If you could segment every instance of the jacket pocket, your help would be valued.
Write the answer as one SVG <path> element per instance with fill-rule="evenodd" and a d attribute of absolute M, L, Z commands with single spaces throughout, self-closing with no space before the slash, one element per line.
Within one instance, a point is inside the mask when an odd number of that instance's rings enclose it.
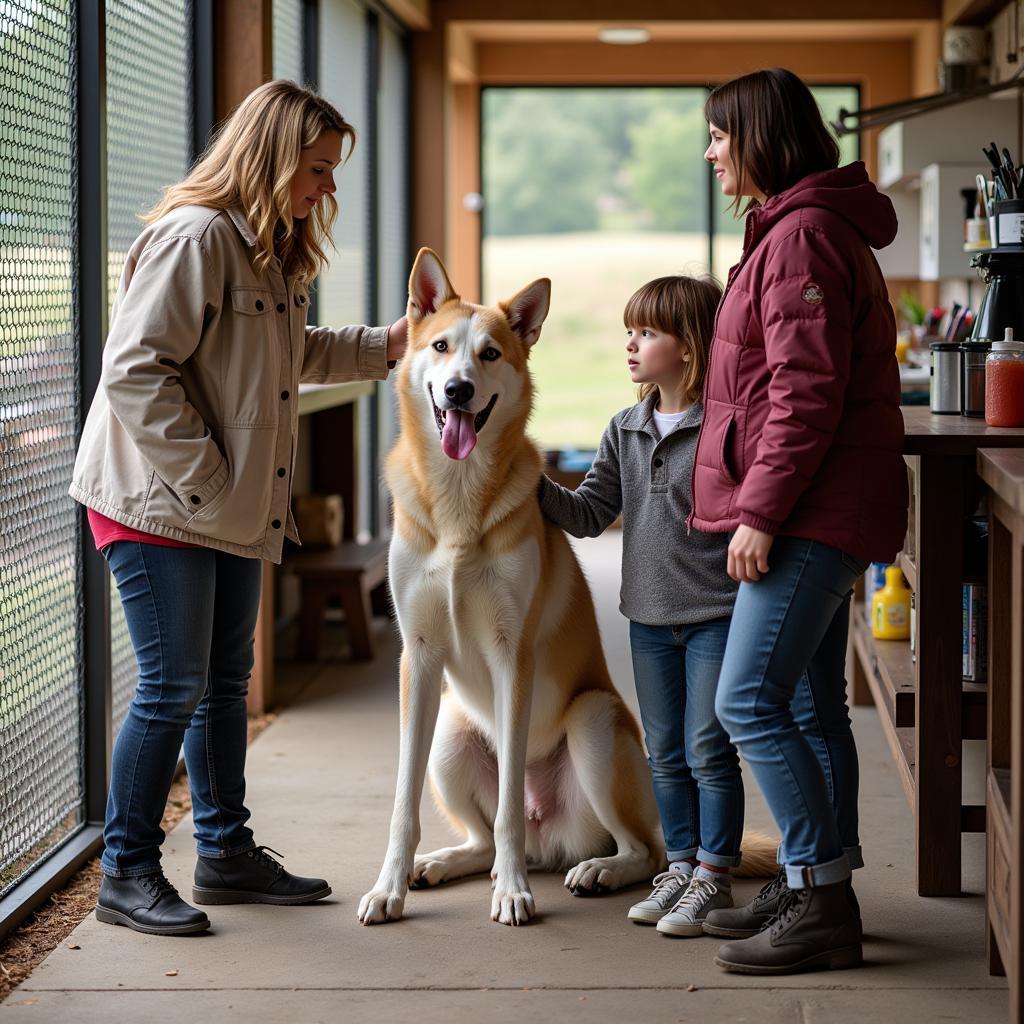
<path fill-rule="evenodd" d="M 241 428 L 224 432 L 223 447 L 229 468 L 228 483 L 207 506 L 189 520 L 186 529 L 196 534 L 249 547 L 262 545 L 274 528 L 270 525 L 272 496 L 276 479 L 274 452 L 274 431 L 267 429 Z"/>
<path fill-rule="evenodd" d="M 189 516 L 183 528 L 188 531 L 196 532 L 196 523 L 210 519 L 216 515 L 218 509 L 224 502 L 231 490 L 232 482 L 232 472 L 229 464 L 227 475 L 224 482 L 220 488 L 203 507 Z"/>
<path fill-rule="evenodd" d="M 245 286 L 231 287 L 231 330 L 223 339 L 220 367 L 221 401 L 221 424 L 226 425 L 266 425 L 274 422 L 281 347 L 279 338 L 286 330 L 283 317 L 276 309 L 280 303 L 269 289 Z"/>
<path fill-rule="evenodd" d="M 735 415 L 730 415 L 722 435 L 719 457 L 719 466 L 722 473 L 734 486 L 738 485 L 739 481 L 732 459 L 733 442 L 735 438 L 737 426 Z"/>

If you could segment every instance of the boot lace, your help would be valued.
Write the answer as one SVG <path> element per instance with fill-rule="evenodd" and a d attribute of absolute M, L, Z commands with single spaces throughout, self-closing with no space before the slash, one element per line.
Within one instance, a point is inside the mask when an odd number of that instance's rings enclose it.
<path fill-rule="evenodd" d="M 139 883 L 147 893 L 157 899 L 165 895 L 177 895 L 177 889 L 173 886 L 161 871 L 150 875 L 140 876 Z"/>
<path fill-rule="evenodd" d="M 755 903 L 768 901 L 775 898 L 780 892 L 788 887 L 786 881 L 786 867 L 782 866 L 775 877 L 768 881 L 760 890 L 754 900 Z"/>
<path fill-rule="evenodd" d="M 786 926 L 797 916 L 803 905 L 808 894 L 805 889 L 791 889 L 787 888 L 782 894 L 780 898 L 779 910 L 776 916 L 762 926 L 762 931 L 768 928 L 781 928 Z"/>
<path fill-rule="evenodd" d="M 284 857 L 279 852 L 265 846 L 260 846 L 247 851 L 247 854 L 263 866 L 270 868 L 278 875 L 284 871 L 283 865 L 267 854 L 273 854 L 278 857 Z"/>

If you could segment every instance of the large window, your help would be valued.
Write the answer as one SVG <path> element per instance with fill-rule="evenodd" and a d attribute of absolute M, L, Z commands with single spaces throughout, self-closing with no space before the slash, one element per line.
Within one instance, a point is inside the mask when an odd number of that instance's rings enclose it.
<path fill-rule="evenodd" d="M 191 42 L 191 26 L 184 5 L 150 0 L 106 0 L 107 118 L 108 307 L 113 305 L 127 252 L 143 227 L 138 216 L 157 202 L 164 187 L 184 177 L 188 170 L 192 131 L 188 65 Z M 111 580 L 111 653 L 113 728 L 116 733 L 122 723 L 136 686 L 137 666 L 117 588 Z"/>
<path fill-rule="evenodd" d="M 708 144 L 703 88 L 492 88 L 483 91 L 482 112 L 484 216 L 482 246 L 484 302 L 505 298 L 539 275 L 553 280 L 552 310 L 530 362 L 538 389 L 532 431 L 543 445 L 554 448 L 595 446 L 611 415 L 634 400 L 625 362 L 622 311 L 630 294 L 647 280 L 667 274 L 712 272 L 722 280 L 739 255 L 743 222 L 733 219 L 702 156 Z M 856 89 L 829 87 L 813 90 L 828 117 L 840 103 L 857 108 Z M 844 139 L 844 160 L 856 158 L 856 137 Z"/>
<path fill-rule="evenodd" d="M 407 281 L 410 269 L 408 179 L 408 67 L 404 36 L 388 22 L 382 20 L 380 31 L 379 83 L 377 108 L 378 138 L 377 194 L 378 226 L 377 320 L 382 323 L 394 322 L 404 315 L 407 301 Z M 396 415 L 394 407 L 394 374 L 383 385 L 380 424 L 380 451 L 387 451 L 394 442 L 396 431 Z"/>

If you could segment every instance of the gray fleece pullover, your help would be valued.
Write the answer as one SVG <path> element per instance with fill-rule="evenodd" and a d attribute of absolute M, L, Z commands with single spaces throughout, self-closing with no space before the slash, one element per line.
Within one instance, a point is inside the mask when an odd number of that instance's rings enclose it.
<path fill-rule="evenodd" d="M 622 513 L 623 521 L 623 547 L 620 610 L 628 619 L 648 625 L 692 625 L 732 614 L 737 585 L 727 574 L 727 534 L 687 533 L 687 520 L 692 506 L 692 472 L 703 408 L 697 401 L 673 430 L 660 440 L 653 423 L 653 411 L 658 400 L 657 390 L 641 402 L 616 414 L 603 434 L 593 465 L 577 490 L 569 490 L 543 476 L 538 494 L 543 515 L 575 537 L 598 536 Z"/>

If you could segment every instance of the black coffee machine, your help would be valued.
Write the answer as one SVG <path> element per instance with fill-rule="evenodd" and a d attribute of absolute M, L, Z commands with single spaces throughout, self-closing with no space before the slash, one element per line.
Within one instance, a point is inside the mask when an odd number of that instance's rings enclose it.
<path fill-rule="evenodd" d="M 979 252 L 971 258 L 970 265 L 975 268 L 987 286 L 974 321 L 970 338 L 960 346 L 960 393 L 962 414 L 970 416 L 984 416 L 985 359 L 993 341 L 1002 341 L 1007 328 L 1012 328 L 1015 338 L 1024 340 L 1024 246 L 1005 246 Z"/>
<path fill-rule="evenodd" d="M 970 260 L 971 266 L 975 267 L 987 287 L 975 318 L 971 335 L 971 342 L 1003 340 L 1005 328 L 1012 327 L 1016 338 L 1024 339 L 1024 247 L 1003 247 L 983 251 L 976 254 Z"/>

